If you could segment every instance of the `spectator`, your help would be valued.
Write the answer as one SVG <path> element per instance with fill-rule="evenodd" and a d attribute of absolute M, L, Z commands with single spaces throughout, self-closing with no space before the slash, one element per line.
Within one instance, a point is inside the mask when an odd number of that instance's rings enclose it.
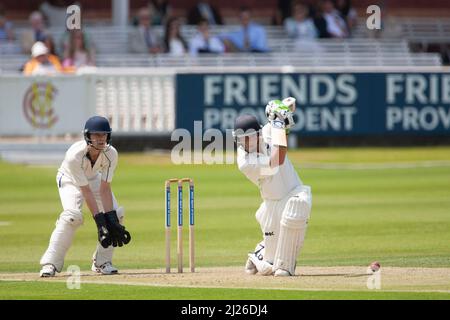
<path fill-rule="evenodd" d="M 57 52 L 55 43 L 53 37 L 49 34 L 48 33 L 45 37 L 44 43 L 48 49 L 50 55 L 59 56 L 59 55 Z"/>
<path fill-rule="evenodd" d="M 240 13 L 241 28 L 237 31 L 224 35 L 223 39 L 228 47 L 233 51 L 235 50 L 243 52 L 268 52 L 266 32 L 265 29 L 261 26 L 255 23 L 251 22 L 251 13 L 249 9 L 245 7 L 242 7 Z"/>
<path fill-rule="evenodd" d="M 366 35 L 371 38 L 386 39 L 399 39 L 403 38 L 403 31 L 402 24 L 398 22 L 398 18 L 389 11 L 387 6 L 382 6 L 380 12 L 381 16 L 380 21 L 381 19 L 381 29 L 373 29 L 375 30 L 366 29 Z"/>
<path fill-rule="evenodd" d="M 135 53 L 145 53 L 156 54 L 162 52 L 161 43 L 159 38 L 152 29 L 150 21 L 151 21 L 151 14 L 147 8 L 141 8 L 138 13 L 138 18 L 139 22 L 138 26 L 134 29 L 130 35 L 129 44 L 129 48 L 130 52 Z"/>
<path fill-rule="evenodd" d="M 152 13 L 151 15 L 152 19 L 151 24 L 154 25 L 164 25 L 169 17 L 172 15 L 172 10 L 168 0 L 151 0 L 149 3 L 150 10 Z"/>
<path fill-rule="evenodd" d="M 349 36 L 349 35 L 346 23 L 342 18 L 331 0 L 321 0 L 320 5 L 321 9 L 324 20 L 326 21 L 327 31 L 330 36 L 334 38 L 345 38 Z"/>
<path fill-rule="evenodd" d="M 85 66 L 95 66 L 95 58 L 93 50 L 88 48 L 86 44 L 84 33 L 80 30 L 73 30 L 70 34 L 70 40 L 69 45 L 64 55 L 63 67 L 68 70 L 72 71 L 75 69 Z"/>
<path fill-rule="evenodd" d="M 21 40 L 23 53 L 29 54 L 31 52 L 31 48 L 35 42 L 44 42 L 46 37 L 48 33 L 45 28 L 45 26 L 42 14 L 38 11 L 35 11 L 30 14 L 29 21 L 31 26 L 31 30 L 28 30 L 23 32 Z"/>
<path fill-rule="evenodd" d="M 73 31 L 80 31 L 80 30 L 67 30 L 67 28 L 65 32 L 62 36 L 60 42 L 60 46 L 63 57 L 65 53 L 69 51 L 69 49 L 72 39 L 72 35 Z M 95 46 L 92 40 L 90 35 L 84 30 L 86 29 L 81 29 L 81 33 L 82 33 L 83 37 L 83 42 L 86 49 L 86 50 L 90 51 L 94 51 Z"/>
<path fill-rule="evenodd" d="M 208 53 L 214 53 L 219 54 L 225 52 L 225 47 L 221 40 L 217 37 L 210 35 L 208 22 L 206 19 L 202 19 L 199 23 L 197 29 L 197 33 L 191 40 L 189 46 L 189 50 L 191 55 L 195 56 L 199 54 Z"/>
<path fill-rule="evenodd" d="M 223 20 L 221 15 L 217 8 L 210 4 L 210 0 L 200 0 L 189 12 L 187 19 L 189 25 L 198 25 L 202 19 L 206 19 L 209 23 L 209 25 L 223 25 Z"/>
<path fill-rule="evenodd" d="M 5 18 L 4 12 L 0 11 L 0 42 L 5 41 L 11 41 L 15 40 L 15 38 L 12 23 Z"/>
<path fill-rule="evenodd" d="M 321 7 L 319 4 L 314 4 L 309 7 L 310 9 L 310 15 L 313 19 L 315 27 L 318 32 L 318 37 L 321 38 L 330 38 L 332 37 L 329 33 L 327 29 L 327 22 L 324 17 L 323 14 Z"/>
<path fill-rule="evenodd" d="M 285 29 L 289 37 L 297 39 L 306 40 L 314 39 L 318 37 L 318 32 L 312 20 L 309 16 L 308 8 L 303 4 L 298 2 L 294 3 L 292 11 L 294 16 L 287 18 L 284 22 Z"/>
<path fill-rule="evenodd" d="M 312 20 L 316 16 L 316 12 L 317 0 L 295 0 L 297 1 L 289 0 L 278 0 L 276 12 L 272 19 L 272 25 L 283 25 L 286 19 L 294 16 L 293 11 L 295 3 L 300 3 L 306 7 L 308 11 L 309 16 Z"/>
<path fill-rule="evenodd" d="M 62 68 L 59 60 L 56 56 L 50 55 L 48 49 L 43 42 L 36 42 L 31 49 L 31 60 L 26 63 L 23 73 L 26 75 L 45 75 L 56 74 L 62 72 Z"/>
<path fill-rule="evenodd" d="M 40 5 L 39 10 L 45 17 L 50 27 L 55 27 L 64 28 L 66 27 L 67 11 L 68 6 L 72 5 L 74 1 L 56 0 L 47 0 Z M 74 3 L 77 5 L 79 5 L 78 3 Z"/>
<path fill-rule="evenodd" d="M 352 31 L 356 25 L 357 21 L 357 15 L 356 10 L 352 7 L 351 2 L 351 0 L 335 0 L 335 6 L 339 13 L 342 18 L 346 23 L 349 34 L 351 34 Z"/>
<path fill-rule="evenodd" d="M 272 20 L 272 24 L 275 25 L 283 25 L 284 21 L 289 17 L 293 16 L 292 11 L 293 3 L 292 5 L 292 0 L 278 0 L 277 3 L 277 7 L 276 12 L 273 17 Z"/>
<path fill-rule="evenodd" d="M 187 44 L 184 38 L 182 37 L 180 27 L 180 22 L 178 18 L 172 17 L 167 21 L 165 30 L 164 41 L 166 52 L 173 56 L 180 56 L 184 55 L 187 51 Z"/>

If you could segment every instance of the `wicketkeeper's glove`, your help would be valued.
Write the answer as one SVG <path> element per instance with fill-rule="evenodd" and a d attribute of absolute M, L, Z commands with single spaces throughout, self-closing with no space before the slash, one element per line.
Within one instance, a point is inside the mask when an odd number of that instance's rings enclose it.
<path fill-rule="evenodd" d="M 131 236 L 129 232 L 125 230 L 125 227 L 121 225 L 117 216 L 117 214 L 115 210 L 105 213 L 105 217 L 107 224 L 108 229 L 111 235 L 111 240 L 113 247 L 117 247 L 118 246 L 122 248 L 123 244 L 128 244 L 131 240 Z"/>
<path fill-rule="evenodd" d="M 98 240 L 102 246 L 102 247 L 107 248 L 112 244 L 110 231 L 109 233 L 108 229 L 107 224 L 105 217 L 105 215 L 102 212 L 98 213 L 94 216 L 94 219 L 96 223 L 98 231 Z"/>

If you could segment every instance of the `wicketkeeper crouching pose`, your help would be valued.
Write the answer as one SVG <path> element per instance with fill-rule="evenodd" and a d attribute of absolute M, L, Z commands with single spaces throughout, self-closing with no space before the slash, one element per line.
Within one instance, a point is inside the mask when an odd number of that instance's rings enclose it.
<path fill-rule="evenodd" d="M 237 143 L 237 161 L 239 169 L 248 179 L 259 187 L 263 202 L 256 213 L 256 218 L 262 229 L 264 241 L 260 242 L 253 253 L 250 253 L 245 267 L 246 272 L 250 274 L 259 273 L 263 275 L 290 276 L 295 275 L 296 260 L 303 245 L 312 204 L 311 190 L 309 186 L 303 185 L 292 164 L 287 157 L 287 138 L 288 130 L 294 125 L 293 114 L 295 107 L 295 98 L 287 98 L 282 101 L 278 100 L 270 101 L 266 107 L 266 115 L 269 122 L 262 128 L 256 118 L 250 115 L 239 116 L 236 120 L 233 134 Z"/>
<path fill-rule="evenodd" d="M 51 236 L 48 249 L 42 257 L 40 261 L 42 268 L 40 272 L 40 277 L 52 277 L 57 272 L 61 272 L 64 264 L 64 258 L 71 245 L 76 229 L 83 224 L 83 216 L 81 210 L 85 199 L 96 223 L 98 231 L 98 244 L 93 256 L 92 271 L 107 275 L 119 272 L 112 264 L 113 248 L 130 242 L 131 238 L 122 223 L 124 216 L 124 209 L 118 205 L 110 186 L 118 160 L 118 154 L 115 148 L 110 145 L 111 133 L 111 128 L 107 119 L 99 116 L 94 116 L 87 120 L 84 130 L 84 141 L 75 142 L 68 150 L 58 171 L 56 180 L 63 209 L 57 221 L 56 226 Z"/>

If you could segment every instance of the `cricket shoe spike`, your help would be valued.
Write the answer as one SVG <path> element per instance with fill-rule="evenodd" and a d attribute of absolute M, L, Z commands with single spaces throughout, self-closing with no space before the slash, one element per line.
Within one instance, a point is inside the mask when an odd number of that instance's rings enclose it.
<path fill-rule="evenodd" d="M 116 274 L 118 273 L 118 269 L 113 266 L 111 262 L 107 262 L 105 263 L 99 267 L 96 266 L 94 262 L 92 265 L 92 266 L 91 270 L 97 273 L 99 273 L 105 275 L 109 275 Z"/>

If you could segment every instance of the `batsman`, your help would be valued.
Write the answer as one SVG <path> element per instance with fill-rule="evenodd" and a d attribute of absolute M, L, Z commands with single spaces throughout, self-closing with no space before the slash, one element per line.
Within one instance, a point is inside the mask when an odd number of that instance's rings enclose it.
<path fill-rule="evenodd" d="M 111 188 L 111 184 L 117 164 L 118 156 L 117 150 L 110 144 L 111 138 L 111 128 L 108 120 L 103 117 L 95 116 L 88 119 L 84 128 L 84 140 L 76 142 L 69 148 L 57 173 L 56 181 L 63 209 L 57 221 L 56 226 L 51 236 L 48 248 L 42 257 L 40 263 L 42 267 L 40 277 L 53 277 L 56 273 L 62 271 L 65 256 L 71 245 L 75 232 L 83 223 L 82 207 L 85 200 L 97 227 L 98 241 L 93 257 L 92 271 L 102 274 L 109 275 L 119 272 L 112 264 L 112 259 L 114 247 L 120 247 L 130 242 L 131 238 L 129 233 L 122 224 L 124 213 L 123 207 L 119 207 Z"/>
<path fill-rule="evenodd" d="M 312 202 L 311 188 L 303 184 L 287 156 L 287 135 L 294 124 L 293 113 L 295 109 L 295 98 L 290 97 L 283 100 L 271 100 L 266 107 L 267 124 L 262 127 L 253 115 L 241 115 L 236 119 L 233 134 L 237 144 L 237 163 L 240 171 L 252 182 L 259 187 L 263 201 L 256 213 L 256 218 L 262 228 L 263 240 L 256 247 L 255 251 L 249 254 L 245 267 L 246 273 L 279 276 L 295 276 L 296 260 L 303 245 L 311 210 Z"/>

